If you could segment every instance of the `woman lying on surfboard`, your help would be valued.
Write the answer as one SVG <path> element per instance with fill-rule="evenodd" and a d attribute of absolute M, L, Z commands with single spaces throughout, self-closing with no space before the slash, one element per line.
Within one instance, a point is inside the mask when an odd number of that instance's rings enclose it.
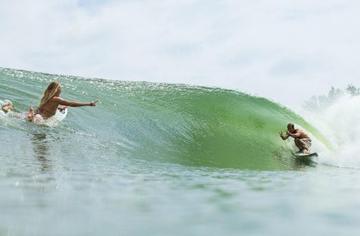
<path fill-rule="evenodd" d="M 28 120 L 37 123 L 41 122 L 51 117 L 55 114 L 58 109 L 65 109 L 67 107 L 96 106 L 97 101 L 87 103 L 71 101 L 67 101 L 60 97 L 61 91 L 61 86 L 59 82 L 55 81 L 50 83 L 44 93 L 40 103 L 39 107 L 34 111 L 32 107 L 30 107 L 27 117 Z"/>

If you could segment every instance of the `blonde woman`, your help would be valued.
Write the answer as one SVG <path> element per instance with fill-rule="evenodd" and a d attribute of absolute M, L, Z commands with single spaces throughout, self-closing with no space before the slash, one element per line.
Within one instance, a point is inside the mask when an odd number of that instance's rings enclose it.
<path fill-rule="evenodd" d="M 39 106 L 35 113 L 33 112 L 31 107 L 28 113 L 32 113 L 35 115 L 29 119 L 35 122 L 39 122 L 39 121 L 47 119 L 51 117 L 55 114 L 58 109 L 64 109 L 69 106 L 70 107 L 92 106 L 96 106 L 97 101 L 87 103 L 71 101 L 64 100 L 64 99 L 60 97 L 61 91 L 61 86 L 59 82 L 55 81 L 50 83 L 44 93 Z"/>

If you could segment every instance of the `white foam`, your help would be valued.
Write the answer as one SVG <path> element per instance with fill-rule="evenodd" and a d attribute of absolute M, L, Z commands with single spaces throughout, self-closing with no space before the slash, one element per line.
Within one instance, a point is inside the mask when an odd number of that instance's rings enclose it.
<path fill-rule="evenodd" d="M 324 163 L 341 167 L 360 168 L 360 97 L 344 96 L 324 110 L 320 112 L 313 112 L 311 113 L 307 112 L 303 114 L 306 119 L 325 135 L 332 145 L 333 150 L 321 149 L 323 152 L 320 156 L 319 160 Z"/>
<path fill-rule="evenodd" d="M 61 111 L 57 110 L 55 115 L 45 120 L 41 119 L 38 119 L 34 120 L 34 123 L 38 125 L 43 125 L 51 127 L 56 127 L 61 121 L 65 119 L 67 115 L 68 109 L 63 110 L 65 111 Z"/>

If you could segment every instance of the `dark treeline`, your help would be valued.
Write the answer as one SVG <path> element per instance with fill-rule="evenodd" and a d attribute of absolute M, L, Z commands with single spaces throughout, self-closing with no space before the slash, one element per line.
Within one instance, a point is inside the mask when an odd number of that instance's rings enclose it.
<path fill-rule="evenodd" d="M 355 96 L 359 96 L 360 94 L 360 88 L 355 87 L 355 86 L 351 84 L 349 85 L 348 85 L 346 89 L 340 89 L 333 87 L 332 86 L 327 95 L 314 96 L 305 102 L 304 107 L 305 109 L 314 111 L 315 110 L 320 111 L 327 108 L 339 99 L 345 95 Z"/>

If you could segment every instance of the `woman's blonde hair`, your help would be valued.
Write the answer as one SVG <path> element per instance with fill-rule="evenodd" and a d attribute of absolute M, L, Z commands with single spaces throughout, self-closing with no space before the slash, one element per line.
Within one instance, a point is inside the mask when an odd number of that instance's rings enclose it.
<path fill-rule="evenodd" d="M 54 97 L 60 87 L 60 83 L 58 81 L 54 81 L 50 83 L 47 88 L 44 92 L 43 96 L 40 103 L 39 107 L 41 107 L 45 104 L 52 98 Z"/>

